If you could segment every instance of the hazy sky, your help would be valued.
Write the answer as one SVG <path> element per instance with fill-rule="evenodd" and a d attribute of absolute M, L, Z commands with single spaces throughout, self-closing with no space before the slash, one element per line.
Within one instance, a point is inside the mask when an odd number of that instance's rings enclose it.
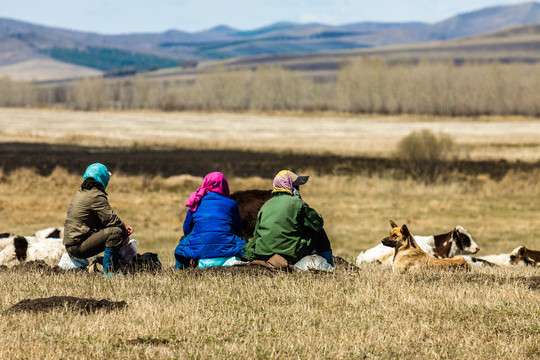
<path fill-rule="evenodd" d="M 160 32 L 172 29 L 193 32 L 208 29 L 217 25 L 227 25 L 241 30 L 252 29 L 280 21 L 305 22 L 319 22 L 331 25 L 337 25 L 365 21 L 391 22 L 418 21 L 433 23 L 461 13 L 477 10 L 484 7 L 527 2 L 522 0 L 282 0 L 85 0 L 0 0 L 0 17 L 9 18 L 44 25 L 77 30 L 111 34 L 141 32 Z"/>

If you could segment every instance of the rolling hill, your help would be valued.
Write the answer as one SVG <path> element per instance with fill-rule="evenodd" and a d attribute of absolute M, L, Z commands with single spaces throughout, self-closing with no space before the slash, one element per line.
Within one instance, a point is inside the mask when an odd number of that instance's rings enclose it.
<path fill-rule="evenodd" d="M 335 26 L 315 24 L 278 23 L 248 31 L 240 31 L 223 25 L 202 32 L 190 33 L 174 30 L 156 34 L 140 34 L 110 35 L 63 30 L 7 19 L 0 18 L 0 74 L 6 74 L 2 67 L 10 66 L 15 69 L 14 64 L 56 60 L 58 67 L 63 63 L 80 66 L 81 71 L 87 69 L 106 71 L 128 67 L 141 70 L 176 67 L 183 64 L 193 65 L 198 61 L 236 59 L 225 62 L 231 66 L 243 65 L 259 62 L 293 62 L 316 53 L 322 68 L 335 67 L 335 59 L 362 54 L 383 55 L 392 60 L 445 57 L 462 58 L 481 57 L 493 52 L 488 58 L 501 58 L 510 54 L 512 59 L 534 60 L 539 50 L 536 30 L 532 29 L 530 34 L 493 34 L 480 37 L 474 36 L 510 27 L 540 23 L 540 2 L 531 2 L 517 5 L 492 7 L 459 15 L 435 24 L 414 22 L 408 23 L 379 23 L 367 22 Z M 17 78 L 16 70 L 7 71 L 13 78 Z"/>
<path fill-rule="evenodd" d="M 261 66 L 267 66 L 278 65 L 291 70 L 298 71 L 308 76 L 326 78 L 335 76 L 343 63 L 355 58 L 364 56 L 379 57 L 391 63 L 417 63 L 423 61 L 437 61 L 452 62 L 459 64 L 466 62 L 479 63 L 493 62 L 502 63 L 535 63 L 540 62 L 540 24 L 509 27 L 479 35 L 450 40 L 411 44 L 384 46 L 360 49 L 311 53 L 268 55 L 237 58 L 219 61 L 201 63 L 197 68 L 190 69 L 174 68 L 145 73 L 144 77 L 172 80 L 188 81 L 192 80 L 199 74 L 211 71 L 217 67 L 223 67 L 227 69 L 235 69 L 246 68 L 255 69 Z"/>

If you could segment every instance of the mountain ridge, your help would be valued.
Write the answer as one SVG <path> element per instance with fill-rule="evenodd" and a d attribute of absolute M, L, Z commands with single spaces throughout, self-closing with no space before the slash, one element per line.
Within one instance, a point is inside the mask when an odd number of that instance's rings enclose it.
<path fill-rule="evenodd" d="M 540 3 L 535 1 L 514 5 L 504 5 L 485 8 L 457 15 L 442 21 L 432 24 L 421 22 L 363 22 L 334 26 L 317 23 L 302 24 L 291 22 L 278 22 L 250 30 L 239 30 L 229 26 L 219 25 L 206 30 L 193 33 L 172 29 L 159 33 L 135 33 L 111 35 L 56 28 L 9 19 L 0 18 L 0 66 L 47 57 L 66 62 L 81 65 L 68 58 L 81 58 L 80 53 L 92 49 L 106 53 L 108 49 L 115 49 L 125 57 L 131 53 L 135 58 L 141 54 L 154 57 L 156 64 L 180 64 L 187 61 L 201 61 L 248 57 L 264 55 L 274 55 L 369 48 L 384 46 L 441 41 L 481 34 L 512 26 L 540 23 Z M 63 58 L 54 57 L 50 54 L 63 54 Z M 92 63 L 83 65 L 96 68 Z M 80 56 L 71 56 L 76 52 Z M 119 66 L 115 62 L 110 66 Z"/>

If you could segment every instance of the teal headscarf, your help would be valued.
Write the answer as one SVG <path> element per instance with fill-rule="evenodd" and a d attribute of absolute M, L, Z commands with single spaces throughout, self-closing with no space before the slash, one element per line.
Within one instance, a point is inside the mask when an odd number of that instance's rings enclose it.
<path fill-rule="evenodd" d="M 106 166 L 100 163 L 95 163 L 88 166 L 83 176 L 83 180 L 85 180 L 89 177 L 93 178 L 99 183 L 103 185 L 104 189 L 107 187 L 111 174 L 106 167 Z"/>

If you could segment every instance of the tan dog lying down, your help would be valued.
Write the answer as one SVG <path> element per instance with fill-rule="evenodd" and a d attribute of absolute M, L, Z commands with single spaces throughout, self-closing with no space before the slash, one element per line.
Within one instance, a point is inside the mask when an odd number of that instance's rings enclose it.
<path fill-rule="evenodd" d="M 406 225 L 400 227 L 390 219 L 392 229 L 388 237 L 382 240 L 383 245 L 395 248 L 393 260 L 393 272 L 404 273 L 408 271 L 415 271 L 425 269 L 439 269 L 443 270 L 460 269 L 470 269 L 470 266 L 463 257 L 459 257 L 444 259 L 436 258 L 424 252 L 417 244 L 414 238 L 409 231 Z"/>

